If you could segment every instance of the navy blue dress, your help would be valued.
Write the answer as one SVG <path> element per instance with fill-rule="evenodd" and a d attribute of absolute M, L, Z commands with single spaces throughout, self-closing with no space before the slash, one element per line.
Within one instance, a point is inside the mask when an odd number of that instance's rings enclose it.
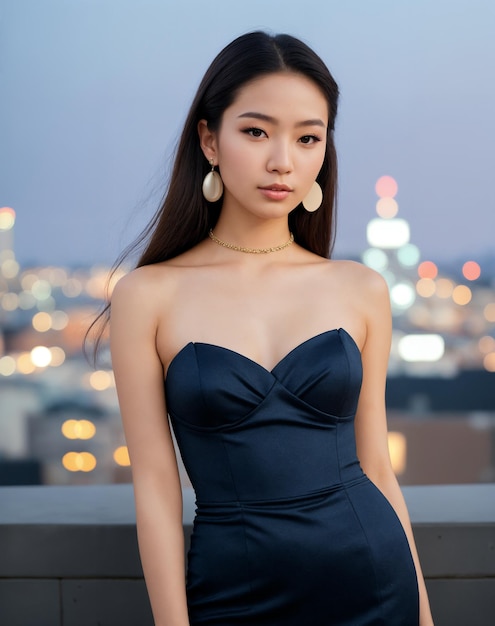
<path fill-rule="evenodd" d="M 322 333 L 297 346 L 270 371 L 235 351 L 206 343 L 189 343 L 175 356 L 168 370 L 165 386 L 169 413 L 180 451 L 196 494 L 197 508 L 188 560 L 187 593 L 191 626 L 418 626 L 418 589 L 414 565 L 403 528 L 391 505 L 360 468 L 355 449 L 354 420 L 362 378 L 361 353 L 350 335 L 342 329 Z"/>

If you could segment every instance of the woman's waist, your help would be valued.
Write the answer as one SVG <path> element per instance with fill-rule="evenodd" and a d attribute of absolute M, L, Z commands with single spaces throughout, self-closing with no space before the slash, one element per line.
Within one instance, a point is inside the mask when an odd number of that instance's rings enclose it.
<path fill-rule="evenodd" d="M 269 507 L 286 507 L 295 506 L 320 500 L 332 494 L 343 491 L 370 480 L 361 471 L 359 475 L 345 481 L 331 484 L 312 490 L 285 495 L 281 497 L 264 497 L 260 492 L 260 497 L 250 497 L 246 498 L 238 497 L 236 499 L 222 500 L 211 499 L 207 500 L 197 497 L 196 502 L 196 513 L 209 513 L 216 514 L 231 513 L 245 509 Z"/>
<path fill-rule="evenodd" d="M 266 502 L 304 497 L 316 493 L 335 490 L 362 477 L 363 473 L 357 458 L 351 455 L 343 461 L 338 454 L 315 455 L 312 457 L 300 455 L 296 458 L 278 460 L 275 450 L 273 456 L 269 461 L 259 454 L 253 454 L 241 464 L 237 455 L 232 455 L 226 463 L 224 459 L 212 456 L 208 463 L 200 468 L 196 465 L 190 468 L 186 466 L 198 503 L 235 503 Z"/>

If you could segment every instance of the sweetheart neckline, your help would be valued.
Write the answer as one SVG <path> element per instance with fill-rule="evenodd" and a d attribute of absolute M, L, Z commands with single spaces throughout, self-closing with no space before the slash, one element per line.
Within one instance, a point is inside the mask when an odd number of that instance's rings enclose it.
<path fill-rule="evenodd" d="M 280 366 L 294 353 L 301 348 L 310 343 L 325 336 L 336 333 L 338 334 L 342 331 L 350 340 L 352 344 L 361 356 L 361 351 L 352 335 L 343 327 L 339 327 L 324 331 L 312 336 L 298 344 L 283 356 L 275 365 L 271 370 L 267 368 L 258 362 L 239 352 L 230 348 L 207 342 L 200 342 L 190 341 L 183 346 L 174 356 L 171 360 L 169 364 L 163 381 L 166 382 L 171 367 L 181 354 L 190 346 L 206 346 L 233 354 L 253 364 L 262 370 L 269 374 L 274 374 L 276 369 Z"/>

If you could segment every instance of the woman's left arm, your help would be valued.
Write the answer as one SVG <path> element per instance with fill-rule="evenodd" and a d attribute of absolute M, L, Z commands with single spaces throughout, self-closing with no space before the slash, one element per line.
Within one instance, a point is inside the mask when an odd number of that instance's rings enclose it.
<path fill-rule="evenodd" d="M 366 320 L 366 338 L 362 350 L 363 380 L 355 423 L 357 452 L 363 470 L 389 501 L 399 518 L 407 536 L 417 573 L 420 601 L 420 626 L 432 626 L 433 624 L 426 588 L 419 561 L 407 508 L 400 488 L 391 464 L 388 445 L 385 399 L 385 387 L 389 355 L 390 351 L 392 326 L 388 288 L 382 277 L 374 272 L 368 271 L 366 275 L 363 287 L 360 291 L 363 299 L 361 304 Z"/>

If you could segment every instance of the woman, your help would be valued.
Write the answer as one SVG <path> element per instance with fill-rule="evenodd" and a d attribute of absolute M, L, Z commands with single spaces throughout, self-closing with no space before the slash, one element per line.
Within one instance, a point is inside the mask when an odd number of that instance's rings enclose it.
<path fill-rule="evenodd" d="M 203 79 L 185 123 L 165 201 L 146 232 L 147 244 L 136 269 L 116 284 L 111 305 L 111 349 L 125 433 L 132 462 L 140 552 L 156 626 L 245 625 L 289 626 L 378 625 L 429 626 L 432 620 L 406 508 L 389 461 L 384 396 L 391 327 L 387 287 L 380 276 L 356 263 L 330 260 L 337 169 L 333 135 L 339 89 L 321 59 L 303 43 L 285 34 L 273 37 L 259 31 L 237 38 L 216 57 Z M 181 490 L 167 412 L 198 499 L 185 587 Z"/>

